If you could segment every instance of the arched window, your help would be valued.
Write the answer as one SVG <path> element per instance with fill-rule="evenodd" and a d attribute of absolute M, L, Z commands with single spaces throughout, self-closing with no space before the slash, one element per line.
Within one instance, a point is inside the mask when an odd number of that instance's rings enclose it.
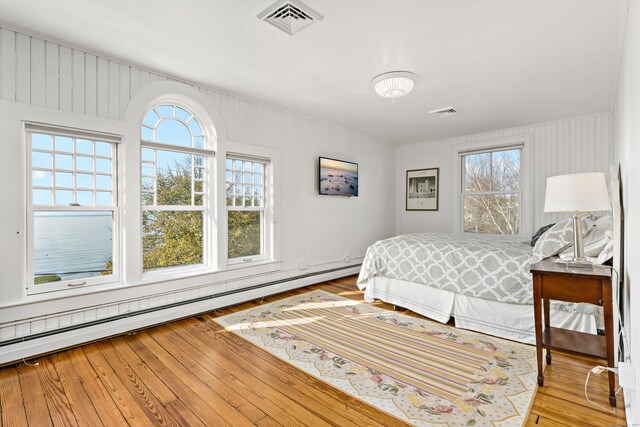
<path fill-rule="evenodd" d="M 163 104 L 154 107 L 147 112 L 141 126 L 141 167 L 143 266 L 143 272 L 172 267 L 207 264 L 207 240 L 206 219 L 208 212 L 209 188 L 207 177 L 209 173 L 208 169 L 209 157 L 213 155 L 213 151 L 209 150 L 207 138 L 198 119 L 185 108 L 174 104 Z"/>

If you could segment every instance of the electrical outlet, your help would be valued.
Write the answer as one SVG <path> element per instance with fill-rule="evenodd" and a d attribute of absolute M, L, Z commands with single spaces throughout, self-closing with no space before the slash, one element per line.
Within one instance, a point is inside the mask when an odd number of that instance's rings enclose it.
<path fill-rule="evenodd" d="M 629 362 L 620 362 L 618 367 L 619 381 L 620 386 L 627 390 L 631 390 L 635 389 L 635 373 L 633 365 Z"/>
<path fill-rule="evenodd" d="M 348 249 L 346 249 L 344 253 L 344 261 L 345 263 L 349 263 L 351 259 L 350 256 L 350 250 Z"/>
<path fill-rule="evenodd" d="M 306 261 L 300 261 L 299 264 L 298 268 L 301 270 L 305 270 L 308 269 L 308 265 Z"/>

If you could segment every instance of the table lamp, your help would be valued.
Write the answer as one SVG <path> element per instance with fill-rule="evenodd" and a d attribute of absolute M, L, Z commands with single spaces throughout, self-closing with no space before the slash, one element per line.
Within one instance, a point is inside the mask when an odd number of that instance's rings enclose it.
<path fill-rule="evenodd" d="M 544 212 L 573 212 L 574 254 L 572 261 L 567 263 L 567 267 L 593 267 L 587 260 L 584 255 L 581 212 L 608 211 L 611 207 L 604 173 L 580 173 L 576 174 L 559 175 L 547 178 Z"/>

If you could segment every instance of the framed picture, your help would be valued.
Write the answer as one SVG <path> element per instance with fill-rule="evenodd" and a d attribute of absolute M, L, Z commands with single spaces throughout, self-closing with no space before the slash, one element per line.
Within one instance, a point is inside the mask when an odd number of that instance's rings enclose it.
<path fill-rule="evenodd" d="M 437 211 L 439 208 L 439 168 L 432 168 L 428 169 L 407 170 L 406 175 L 406 211 Z"/>

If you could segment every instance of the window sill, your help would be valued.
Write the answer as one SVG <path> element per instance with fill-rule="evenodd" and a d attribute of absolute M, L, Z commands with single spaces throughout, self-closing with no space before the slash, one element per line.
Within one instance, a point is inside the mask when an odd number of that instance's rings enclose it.
<path fill-rule="evenodd" d="M 279 264 L 281 261 L 275 261 L 266 257 L 262 257 L 251 261 L 228 261 L 225 270 L 232 270 L 252 267 L 253 266 L 259 266 L 273 264 Z"/>
<path fill-rule="evenodd" d="M 127 290 L 142 286 L 159 285 L 166 282 L 179 281 L 198 278 L 197 282 L 209 281 L 214 282 L 221 282 L 280 271 L 282 261 L 265 260 L 255 262 L 250 265 L 243 264 L 231 266 L 217 270 L 207 267 L 170 269 L 166 271 L 157 271 L 145 273 L 141 280 L 126 283 L 122 281 L 100 284 L 74 289 L 70 292 L 65 289 L 57 291 L 45 292 L 26 295 L 26 303 L 39 303 L 70 298 L 83 297 L 93 294 L 108 293 Z M 25 304 L 24 300 L 23 302 L 0 305 L 1 309 Z"/>

